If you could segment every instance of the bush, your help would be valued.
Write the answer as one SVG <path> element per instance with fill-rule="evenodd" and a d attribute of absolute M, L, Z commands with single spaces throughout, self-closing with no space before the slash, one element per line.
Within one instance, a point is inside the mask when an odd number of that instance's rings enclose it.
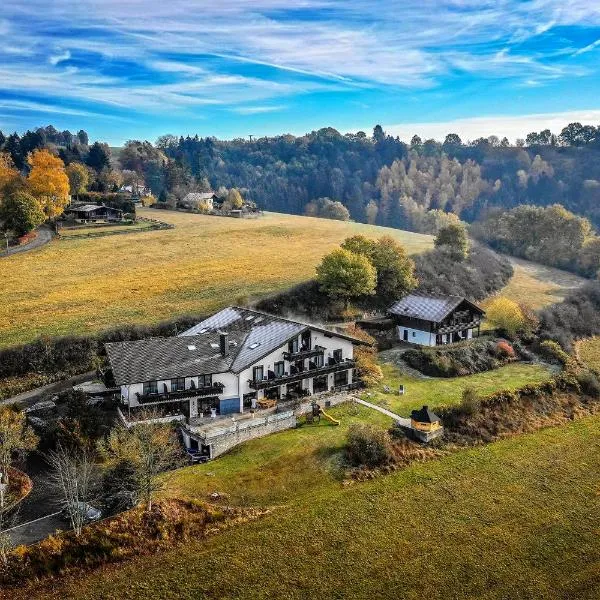
<path fill-rule="evenodd" d="M 577 375 L 577 380 L 581 388 L 582 392 L 589 396 L 593 398 L 600 398 L 600 381 L 597 375 L 590 371 L 585 371 Z"/>
<path fill-rule="evenodd" d="M 471 387 L 466 387 L 463 392 L 460 407 L 461 412 L 465 415 L 471 416 L 477 413 L 480 408 L 481 400 L 476 390 Z"/>
<path fill-rule="evenodd" d="M 392 457 L 391 441 L 389 435 L 385 430 L 369 425 L 352 425 L 348 433 L 345 455 L 347 460 L 351 465 L 359 467 L 377 468 L 389 463 Z"/>
<path fill-rule="evenodd" d="M 545 358 L 551 361 L 561 363 L 563 366 L 568 364 L 570 360 L 570 356 L 565 352 L 557 342 L 550 340 L 546 340 L 540 343 L 540 351 Z"/>
<path fill-rule="evenodd" d="M 467 375 L 495 369 L 515 359 L 514 349 L 507 343 L 502 341 L 498 342 L 487 339 L 479 339 L 441 347 L 414 349 L 405 352 L 402 357 L 404 361 L 412 367 L 430 376 L 443 377 L 451 377 Z"/>

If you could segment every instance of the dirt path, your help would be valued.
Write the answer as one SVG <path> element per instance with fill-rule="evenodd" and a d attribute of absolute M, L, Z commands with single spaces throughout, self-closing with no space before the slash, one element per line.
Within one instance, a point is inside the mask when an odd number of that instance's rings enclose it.
<path fill-rule="evenodd" d="M 5 249 L 0 256 L 7 256 L 32 250 L 40 247 L 51 241 L 54 236 L 52 228 L 46 225 L 42 225 L 37 231 L 37 237 L 28 243 L 20 246 L 9 248 L 8 255 Z"/>

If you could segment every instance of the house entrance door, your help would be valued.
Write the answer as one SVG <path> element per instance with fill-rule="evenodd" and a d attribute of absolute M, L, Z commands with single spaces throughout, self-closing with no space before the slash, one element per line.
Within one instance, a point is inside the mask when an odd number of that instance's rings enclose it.
<path fill-rule="evenodd" d="M 403 339 L 404 341 L 408 341 L 408 331 L 409 330 L 405 329 L 403 331 Z"/>

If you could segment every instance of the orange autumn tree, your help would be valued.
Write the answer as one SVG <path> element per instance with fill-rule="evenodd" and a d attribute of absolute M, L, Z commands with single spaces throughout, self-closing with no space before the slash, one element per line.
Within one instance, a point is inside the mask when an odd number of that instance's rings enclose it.
<path fill-rule="evenodd" d="M 54 218 L 60 215 L 68 204 L 70 185 L 63 161 L 45 149 L 39 149 L 32 152 L 27 159 L 31 169 L 27 181 L 30 190 L 33 196 L 37 198 L 49 218 Z"/>

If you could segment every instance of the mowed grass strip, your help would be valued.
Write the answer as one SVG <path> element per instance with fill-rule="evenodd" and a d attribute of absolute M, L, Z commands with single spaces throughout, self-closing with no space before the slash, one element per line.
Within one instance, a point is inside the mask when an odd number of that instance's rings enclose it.
<path fill-rule="evenodd" d="M 379 420 L 379 415 L 354 411 L 350 406 L 332 410 L 343 423 L 339 428 L 322 425 L 285 432 L 249 443 L 212 463 L 180 470 L 172 479 L 172 491 L 202 496 L 212 491 L 226 491 L 238 502 L 245 492 L 248 501 L 271 500 L 274 512 L 261 520 L 226 531 L 206 541 L 191 540 L 171 551 L 62 582 L 11 593 L 13 598 L 170 598 L 175 591 L 180 599 L 245 598 L 479 598 L 596 598 L 600 575 L 600 534 L 595 518 L 600 480 L 600 418 L 595 417 L 453 454 L 362 483 L 343 485 L 336 464 L 347 428 L 355 418 Z"/>
<path fill-rule="evenodd" d="M 464 390 L 471 387 L 483 397 L 496 391 L 508 389 L 513 390 L 528 384 L 539 383 L 548 379 L 553 375 L 545 365 L 522 363 L 511 363 L 495 370 L 454 378 L 418 378 L 402 373 L 392 364 L 383 362 L 381 366 L 385 377 L 378 386 L 360 395 L 366 400 L 383 406 L 403 416 L 409 416 L 411 410 L 422 407 L 425 403 L 431 407 L 439 407 L 457 404 L 461 401 Z M 399 396 L 398 391 L 401 384 L 405 386 L 405 393 Z M 384 390 L 385 385 L 390 388 L 390 393 Z"/>
<path fill-rule="evenodd" d="M 36 251 L 16 255 L 0 260 L 0 347 L 29 341 L 41 335 L 51 336 L 94 332 L 127 323 L 151 323 L 188 313 L 208 313 L 243 298 L 266 295 L 289 287 L 312 277 L 316 266 L 324 254 L 350 235 L 360 233 L 373 237 L 389 234 L 399 240 L 410 254 L 432 247 L 432 237 L 403 231 L 366 225 L 271 213 L 257 219 L 237 219 L 144 209 L 139 209 L 139 215 L 175 224 L 175 229 L 146 232 L 142 235 L 123 235 L 53 242 Z"/>

